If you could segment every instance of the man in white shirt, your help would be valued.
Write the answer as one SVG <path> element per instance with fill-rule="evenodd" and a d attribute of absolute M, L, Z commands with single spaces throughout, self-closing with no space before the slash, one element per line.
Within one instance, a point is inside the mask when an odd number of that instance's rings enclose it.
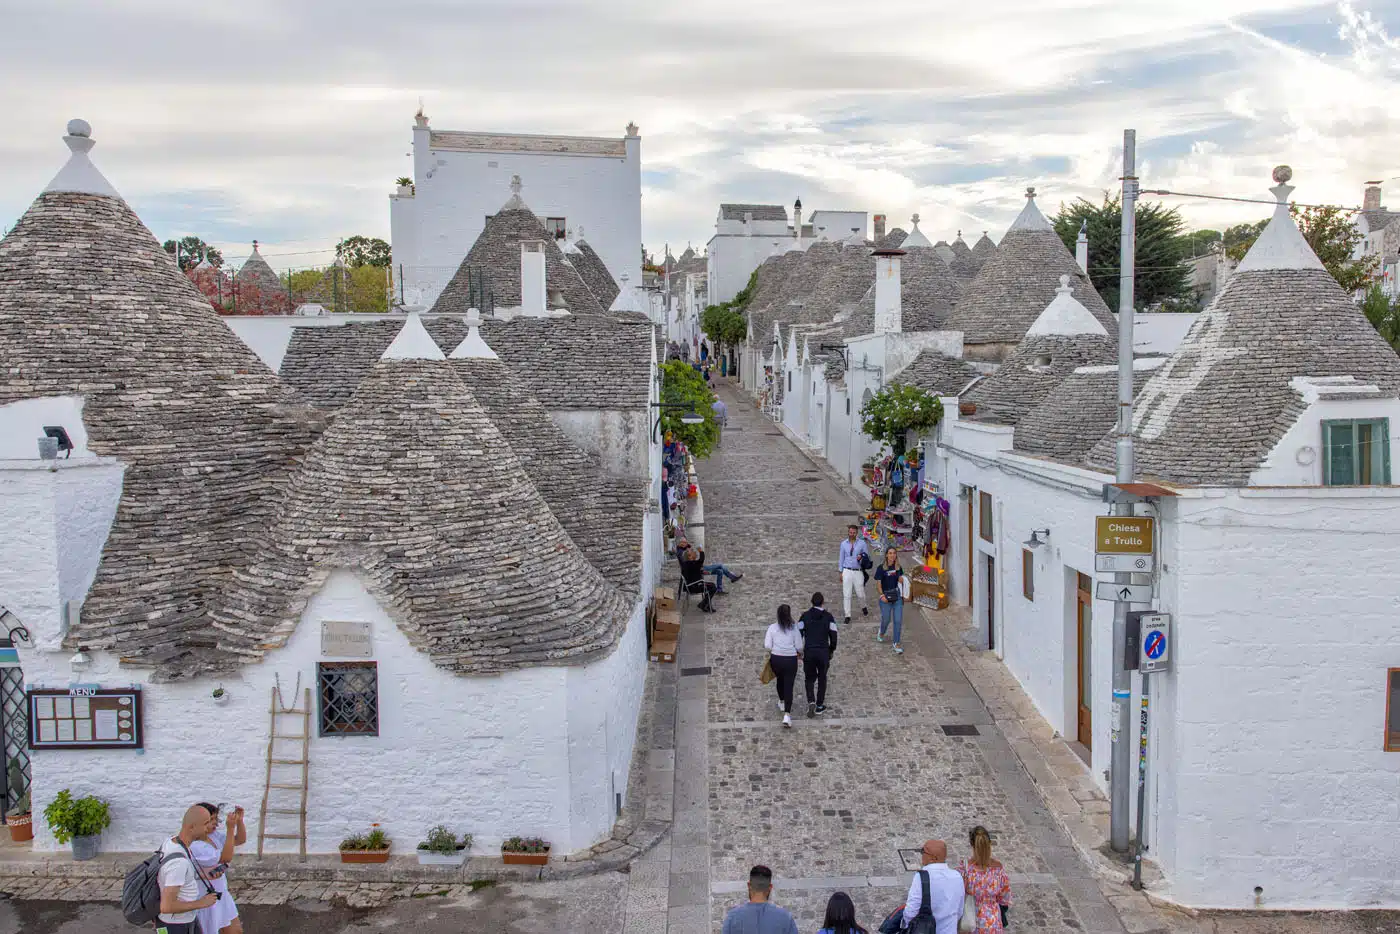
<path fill-rule="evenodd" d="M 197 912 L 214 904 L 218 899 L 201 877 L 189 854 L 189 846 L 202 836 L 211 816 L 205 808 L 195 805 L 186 810 L 179 834 L 165 841 L 160 850 L 162 862 L 159 872 L 159 882 L 161 890 L 159 921 L 156 928 L 157 934 L 195 934 Z"/>
<path fill-rule="evenodd" d="M 930 905 L 929 910 L 935 922 L 936 934 L 957 934 L 958 923 L 962 914 L 965 895 L 964 883 L 961 874 L 947 866 L 947 847 L 945 842 L 940 840 L 929 840 L 922 846 L 922 869 L 915 873 L 907 898 L 903 916 L 906 929 L 923 908 L 923 896 L 921 874 L 927 871 L 929 878 Z"/>
<path fill-rule="evenodd" d="M 868 602 L 865 590 L 865 573 L 861 563 L 862 555 L 869 561 L 869 552 L 865 541 L 859 537 L 859 531 L 857 525 L 849 525 L 847 538 L 841 542 L 839 550 L 839 567 L 842 578 L 842 586 L 844 610 L 844 623 L 849 623 L 852 609 L 852 598 L 858 594 L 862 605 L 861 610 L 863 615 L 868 615 Z"/>

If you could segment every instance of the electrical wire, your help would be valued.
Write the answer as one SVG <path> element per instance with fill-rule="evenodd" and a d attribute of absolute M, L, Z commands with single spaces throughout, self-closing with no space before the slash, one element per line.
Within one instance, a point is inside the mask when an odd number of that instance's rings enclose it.
<path fill-rule="evenodd" d="M 1139 194 L 1180 197 L 1246 203 L 1263 204 L 1273 206 L 1278 204 L 1277 200 L 1263 199 L 1256 199 L 1193 193 L 1178 192 L 1165 189 L 1140 189 Z M 1293 206 L 1305 208 L 1337 208 L 1341 210 L 1359 212 L 1361 208 L 1349 207 L 1332 204 L 1308 204 L 1297 202 L 1288 202 Z"/>

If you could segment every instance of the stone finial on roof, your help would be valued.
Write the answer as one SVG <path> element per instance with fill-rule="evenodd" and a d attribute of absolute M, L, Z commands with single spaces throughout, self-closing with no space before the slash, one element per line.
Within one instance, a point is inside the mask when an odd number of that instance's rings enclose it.
<path fill-rule="evenodd" d="M 635 123 L 630 120 L 626 127 L 626 136 L 629 138 L 635 138 L 639 136 L 639 128 Z"/>
<path fill-rule="evenodd" d="M 497 354 L 486 343 L 480 335 L 481 311 L 473 307 L 468 310 L 465 317 L 465 322 L 468 327 L 467 335 L 449 356 L 449 359 L 465 359 L 469 358 L 484 359 L 499 359 Z"/>
<path fill-rule="evenodd" d="M 84 120 L 75 118 L 67 123 L 67 134 L 62 138 L 71 152 L 70 158 L 44 189 L 47 192 L 77 192 L 101 195 L 120 199 L 120 195 L 90 160 L 88 154 L 96 143 L 91 137 L 91 126 Z"/>
<path fill-rule="evenodd" d="M 1107 329 L 1089 310 L 1072 295 L 1071 276 L 1061 274 L 1055 297 L 1027 331 L 1027 336 L 1036 335 L 1067 336 L 1086 334 L 1109 336 Z"/>
<path fill-rule="evenodd" d="M 444 360 L 445 355 L 423 326 L 420 313 L 410 312 L 401 330 L 381 356 L 380 360 Z"/>
<path fill-rule="evenodd" d="M 1280 165 L 1273 170 L 1273 180 L 1279 184 L 1270 189 L 1277 201 L 1273 215 L 1240 264 L 1236 271 L 1276 269 L 1326 269 L 1293 221 L 1287 199 L 1295 188 L 1287 183 L 1293 174 L 1289 166 Z"/>
<path fill-rule="evenodd" d="M 1027 203 L 1016 219 L 1007 230 L 1041 230 L 1054 231 L 1052 226 L 1037 207 L 1035 201 L 1036 192 L 1034 187 L 1027 187 L 1026 192 Z"/>
<path fill-rule="evenodd" d="M 425 128 L 429 126 L 429 119 L 425 113 L 421 99 L 415 117 L 415 126 L 419 128 Z"/>
<path fill-rule="evenodd" d="M 523 186 L 520 175 L 516 174 L 511 177 L 510 188 L 512 194 L 501 210 L 509 210 L 524 209 L 526 206 L 521 196 Z"/>
<path fill-rule="evenodd" d="M 900 245 L 901 248 L 906 249 L 917 247 L 931 247 L 933 246 L 919 228 L 920 215 L 916 213 L 911 216 L 912 229 Z"/>

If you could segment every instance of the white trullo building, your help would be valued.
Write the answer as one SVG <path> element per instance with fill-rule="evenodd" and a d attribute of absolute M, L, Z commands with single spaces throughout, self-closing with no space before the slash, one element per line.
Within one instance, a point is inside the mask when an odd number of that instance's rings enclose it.
<path fill-rule="evenodd" d="M 0 520 L 0 617 L 30 634 L 18 650 L 25 685 L 60 697 L 37 707 L 31 769 L 36 814 L 64 787 L 110 800 L 113 823 L 102 844 L 109 850 L 146 850 L 174 828 L 184 807 L 199 798 L 242 803 L 255 814 L 264 791 L 270 703 L 311 710 L 305 847 L 332 853 L 343 838 L 378 821 L 403 852 L 446 817 L 486 848 L 515 834 L 543 836 L 564 855 L 609 837 L 628 781 L 645 669 L 645 603 L 655 573 L 644 477 L 611 476 L 562 431 L 468 320 L 449 359 L 416 315 L 384 322 L 397 330 L 332 407 L 308 405 L 224 325 L 86 155 L 93 143 L 85 123 L 73 121 L 66 139 L 74 154 L 0 245 Z M 268 813 L 268 851 L 297 851 L 297 817 Z M 48 460 L 36 440 L 60 426 L 72 444 L 71 456 Z M 296 786 L 301 766 L 274 764 L 272 784 Z M 72 682 L 97 686 L 95 696 L 69 697 Z M 38 826 L 37 848 L 54 848 L 52 836 Z M 127 706 L 104 706 L 118 688 Z"/>

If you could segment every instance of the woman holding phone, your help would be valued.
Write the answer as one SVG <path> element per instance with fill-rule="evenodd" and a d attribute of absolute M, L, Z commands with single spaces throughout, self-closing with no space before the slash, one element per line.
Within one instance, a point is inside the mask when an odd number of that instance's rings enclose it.
<path fill-rule="evenodd" d="M 242 927 L 235 901 L 228 889 L 226 873 L 234 854 L 235 847 L 245 842 L 247 838 L 243 808 L 223 806 L 225 813 L 225 829 L 220 829 L 220 806 L 202 802 L 198 805 L 210 813 L 204 836 L 191 845 L 190 852 L 199 871 L 213 886 L 219 896 L 214 905 L 199 910 L 198 917 L 199 929 L 207 934 L 242 934 Z"/>

